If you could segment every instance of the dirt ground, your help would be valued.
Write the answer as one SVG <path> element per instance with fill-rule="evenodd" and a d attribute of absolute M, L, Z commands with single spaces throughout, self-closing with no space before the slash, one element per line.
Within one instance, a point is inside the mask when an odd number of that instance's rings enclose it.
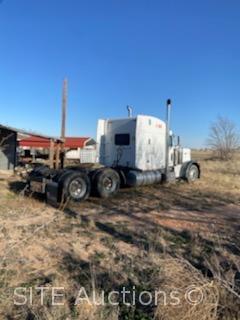
<path fill-rule="evenodd" d="M 154 306 L 145 307 L 139 306 L 127 307 L 122 304 L 117 308 L 101 309 L 92 307 L 74 306 L 73 301 L 81 285 L 89 290 L 94 287 L 108 291 L 124 286 L 129 287 L 134 286 L 139 291 L 143 289 L 153 290 L 157 283 L 160 288 L 159 271 L 163 266 L 159 258 L 170 258 L 184 259 L 204 276 L 212 280 L 217 272 L 226 282 L 228 275 L 237 287 L 240 275 L 240 162 L 238 158 L 233 162 L 222 162 L 210 159 L 208 154 L 197 153 L 193 156 L 200 161 L 202 170 L 201 179 L 193 184 L 179 182 L 169 185 L 157 185 L 134 189 L 123 189 L 116 197 L 106 200 L 92 198 L 80 204 L 71 204 L 62 210 L 55 209 L 45 204 L 44 200 L 22 196 L 21 189 L 25 187 L 17 178 L 0 179 L 0 299 L 0 319 L 146 319 L 169 319 L 157 314 Z M 37 286 L 53 286 L 64 287 L 65 296 L 64 305 L 57 308 L 48 304 L 41 306 L 39 300 L 39 294 L 34 293 L 34 304 L 29 301 L 20 307 L 14 304 L 13 292 L 16 287 L 32 288 Z M 218 308 L 216 317 L 203 319 L 240 319 L 239 299 L 235 300 L 228 297 L 224 312 Z"/>

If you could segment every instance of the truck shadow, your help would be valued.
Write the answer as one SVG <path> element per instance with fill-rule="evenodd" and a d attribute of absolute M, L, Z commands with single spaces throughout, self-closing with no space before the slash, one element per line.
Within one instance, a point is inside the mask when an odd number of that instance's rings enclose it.
<path fill-rule="evenodd" d="M 25 192 L 26 184 L 24 181 L 18 180 L 14 180 L 12 181 L 8 181 L 8 184 L 9 190 L 13 192 L 17 195 L 23 194 L 21 195 L 23 196 L 30 197 L 36 200 L 41 202 L 45 201 L 45 196 L 39 193 L 31 193 Z"/>
<path fill-rule="evenodd" d="M 161 224 L 165 220 L 182 223 L 190 223 L 201 225 L 211 225 L 216 227 L 233 229 L 238 232 L 239 228 L 240 209 L 237 213 L 227 207 L 232 203 L 231 199 L 222 197 L 221 194 L 205 192 L 196 189 L 182 190 L 182 184 L 174 184 L 176 185 L 164 186 L 157 185 L 145 187 L 141 187 L 137 189 L 122 189 L 115 197 L 108 199 L 101 199 L 92 197 L 83 203 L 71 203 L 64 210 L 65 214 L 73 217 L 78 215 L 78 211 L 91 209 L 96 212 L 96 216 L 106 216 L 110 217 L 125 216 L 134 220 L 138 223 L 151 225 L 156 219 Z M 19 195 L 24 189 L 26 185 L 23 181 L 8 181 L 9 189 Z M 34 193 L 29 196 L 39 201 L 44 201 L 44 196 Z"/>
<path fill-rule="evenodd" d="M 155 288 L 158 272 L 161 266 L 157 257 L 180 257 L 188 261 L 205 275 L 212 279 L 213 274 L 206 261 L 210 261 L 211 257 L 217 256 L 225 262 L 225 252 L 233 254 L 238 260 L 240 255 L 239 220 L 239 214 L 228 209 L 229 201 L 224 199 L 217 195 L 195 190 L 184 193 L 180 185 L 160 186 L 145 187 L 137 189 L 123 189 L 116 197 L 109 199 L 92 198 L 82 203 L 72 203 L 60 213 L 63 220 L 57 221 L 52 232 L 52 237 L 68 233 L 66 239 L 72 235 L 71 241 L 81 247 L 84 242 L 82 237 L 89 237 L 89 241 L 86 241 L 91 248 L 88 258 L 80 251 L 74 251 L 74 247 L 69 247 L 69 250 L 61 251 L 58 257 L 58 267 L 70 282 L 73 287 L 68 298 L 70 309 L 74 312 L 74 304 L 77 294 L 77 288 L 81 285 L 91 294 L 93 281 L 98 290 L 103 289 L 106 293 L 115 290 L 120 290 L 124 287 L 131 290 L 134 285 L 137 293 L 145 290 L 150 291 Z M 132 319 L 147 319 L 144 315 L 152 316 L 154 311 L 151 306 L 146 309 L 142 306 L 136 306 Z M 25 184 L 11 182 L 8 187 L 17 194 L 23 190 Z M 124 315 L 130 313 L 120 306 L 120 319 L 124 319 Z M 99 250 L 94 244 L 99 241 L 101 245 Z M 78 238 L 73 231 L 73 227 L 78 230 Z M 128 252 L 125 248 L 133 250 L 134 255 Z M 219 229 L 224 237 L 218 237 Z M 217 236 L 209 235 L 210 231 Z M 225 263 L 227 269 L 229 264 Z M 157 258 L 152 260 L 152 256 Z"/>
<path fill-rule="evenodd" d="M 194 191 L 192 195 L 188 194 L 184 196 L 180 186 L 158 188 L 154 186 L 150 188 L 139 188 L 138 190 L 124 189 L 115 197 L 110 199 L 91 199 L 86 202 L 79 205 L 74 204 L 64 212 L 72 217 L 80 216 L 85 222 L 89 220 L 93 221 L 98 230 L 113 237 L 117 241 L 121 241 L 148 250 L 152 246 L 156 252 L 161 253 L 164 251 L 172 255 L 176 254 L 176 248 L 183 246 L 187 259 L 191 250 L 192 242 L 192 237 L 198 241 L 201 245 L 203 253 L 206 252 L 219 254 L 219 246 L 233 254 L 239 256 L 240 238 L 238 240 L 240 211 L 235 207 L 229 207 L 230 201 L 223 199 L 218 195 Z M 172 245 L 171 250 L 164 248 L 154 240 L 156 235 L 163 239 L 171 239 Z M 196 267 L 201 261 L 202 252 L 196 260 Z M 196 202 L 200 202 L 200 207 L 196 206 Z M 200 233 L 206 235 L 206 237 L 200 236 Z M 221 238 L 218 231 L 221 230 Z M 211 240 L 207 238 L 211 234 Z"/>
<path fill-rule="evenodd" d="M 115 197 L 108 199 L 91 198 L 83 203 L 71 203 L 64 211 L 65 215 L 71 218 L 77 218 L 80 214 L 82 220 L 93 219 L 96 226 L 100 231 L 110 234 L 116 239 L 147 248 L 148 246 L 148 240 L 143 229 L 147 226 L 147 230 L 154 233 L 156 226 L 161 228 L 166 227 L 175 230 L 187 230 L 191 232 L 196 232 L 203 231 L 217 233 L 220 229 L 229 236 L 235 239 L 239 229 L 240 210 L 236 212 L 227 206 L 231 203 L 231 199 L 221 197 L 221 194 L 205 192 L 192 188 L 183 192 L 181 183 L 167 186 L 163 186 L 157 185 L 135 189 L 123 189 Z M 143 230 L 140 235 L 134 230 L 127 232 L 119 226 L 114 225 L 118 219 L 128 221 L 129 225 L 132 225 Z M 9 181 L 9 189 L 18 195 L 25 187 L 25 183 L 21 181 Z M 239 249 L 230 243 L 223 246 L 232 253 L 239 255 Z M 43 201 L 43 196 L 33 193 L 32 197 L 39 201 Z M 162 252 L 162 248 L 158 247 L 157 251 Z M 90 209 L 91 213 L 87 214 Z"/>
<path fill-rule="evenodd" d="M 8 184 L 9 189 L 15 193 L 19 193 L 24 190 L 24 189 L 26 185 L 26 183 L 22 181 L 17 180 L 15 181 L 9 181 Z"/>

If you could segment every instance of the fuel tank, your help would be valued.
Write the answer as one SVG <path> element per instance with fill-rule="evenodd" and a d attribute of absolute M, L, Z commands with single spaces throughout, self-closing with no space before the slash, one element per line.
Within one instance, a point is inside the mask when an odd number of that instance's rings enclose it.
<path fill-rule="evenodd" d="M 162 178 L 162 175 L 160 171 L 158 170 L 148 171 L 142 172 L 140 171 L 130 170 L 126 176 L 127 185 L 133 187 L 134 187 L 153 184 L 161 182 Z"/>

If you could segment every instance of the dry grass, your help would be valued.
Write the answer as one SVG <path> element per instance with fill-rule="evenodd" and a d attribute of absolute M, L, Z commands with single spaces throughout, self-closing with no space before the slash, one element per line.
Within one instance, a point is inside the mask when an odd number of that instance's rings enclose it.
<path fill-rule="evenodd" d="M 160 262 L 162 266 L 161 277 L 162 280 L 160 288 L 170 296 L 172 292 L 178 291 L 178 295 L 175 294 L 181 303 L 176 305 L 174 304 L 176 300 L 168 300 L 164 301 L 160 299 L 155 312 L 155 320 L 190 320 L 194 319 L 203 320 L 211 320 L 224 319 L 226 320 L 239 319 L 240 314 L 239 305 L 239 296 L 237 291 L 235 291 L 234 281 L 227 281 L 223 280 L 225 271 L 216 263 L 215 268 L 217 267 L 217 274 L 213 274 L 210 278 L 203 275 L 203 273 L 196 268 L 193 267 L 186 259 L 178 258 L 166 258 Z M 230 271 L 233 275 L 233 270 Z"/>
<path fill-rule="evenodd" d="M 161 298 L 155 312 L 155 318 L 161 320 L 176 320 L 174 319 L 189 320 L 195 319 L 202 320 L 216 320 L 218 315 L 219 295 L 219 283 L 211 278 L 211 280 L 203 276 L 201 272 L 195 268 L 185 260 L 181 259 L 166 258 L 162 262 L 162 272 L 161 277 L 163 281 L 161 284 L 161 290 L 164 290 L 169 296 L 178 288 L 180 293 L 176 296 L 182 303 L 175 305 L 176 301 L 166 301 L 166 303 L 162 303 Z"/>
<path fill-rule="evenodd" d="M 202 170 L 203 174 L 203 178 L 199 184 L 199 188 L 208 192 L 215 194 L 217 194 L 219 198 L 222 197 L 223 201 L 227 201 L 227 198 L 230 203 L 234 203 L 239 204 L 240 202 L 240 191 L 239 193 L 240 185 L 240 181 L 239 177 L 240 173 L 240 155 L 237 154 L 234 159 L 235 160 L 223 161 L 215 160 L 211 158 L 211 154 L 207 153 L 199 153 L 193 153 L 193 158 L 198 159 L 201 165 Z"/>
<path fill-rule="evenodd" d="M 0 319 L 7 319 L 122 319 L 127 320 L 174 319 L 239 319 L 240 246 L 239 222 L 240 214 L 240 182 L 239 175 L 240 161 L 237 157 L 234 162 L 221 162 L 209 159 L 211 155 L 200 153 L 193 156 L 201 159 L 202 179 L 194 184 L 178 183 L 167 186 L 153 186 L 136 189 L 124 189 L 114 198 L 107 201 L 93 198 L 79 205 L 73 204 L 62 212 L 46 205 L 41 199 L 25 198 L 19 195 L 20 184 L 10 180 L 8 185 L 6 181 L 0 179 L 0 245 L 1 251 L 0 274 Z M 137 295 L 144 290 L 152 292 L 157 289 L 169 291 L 174 287 L 180 287 L 183 291 L 191 285 L 197 285 L 204 289 L 211 304 L 200 304 L 197 308 L 183 303 L 180 309 L 138 305 L 126 307 L 121 300 L 119 307 L 107 306 L 97 306 L 92 303 L 73 305 L 79 290 L 83 285 L 91 296 L 93 285 L 99 295 L 102 289 L 106 292 L 124 287 L 131 289 L 134 285 Z M 51 306 L 49 293 L 45 296 L 47 303 L 41 306 L 38 293 L 34 292 L 34 303 L 23 306 L 13 306 L 13 290 L 21 285 L 27 288 L 38 286 L 55 287 L 64 287 L 64 306 Z"/>

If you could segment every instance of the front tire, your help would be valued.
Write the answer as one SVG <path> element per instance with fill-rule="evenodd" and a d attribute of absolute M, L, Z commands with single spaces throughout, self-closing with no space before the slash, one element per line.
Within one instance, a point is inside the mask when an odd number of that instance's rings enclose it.
<path fill-rule="evenodd" d="M 188 169 L 187 171 L 186 178 L 189 183 L 196 181 L 198 178 L 199 180 L 200 173 L 199 168 L 196 166 L 198 165 L 192 164 Z"/>
<path fill-rule="evenodd" d="M 95 192 L 97 195 L 103 198 L 107 198 L 116 194 L 118 191 L 120 187 L 120 179 L 119 175 L 115 170 L 111 169 L 105 169 L 101 171 L 97 174 L 97 175 L 94 182 Z"/>

